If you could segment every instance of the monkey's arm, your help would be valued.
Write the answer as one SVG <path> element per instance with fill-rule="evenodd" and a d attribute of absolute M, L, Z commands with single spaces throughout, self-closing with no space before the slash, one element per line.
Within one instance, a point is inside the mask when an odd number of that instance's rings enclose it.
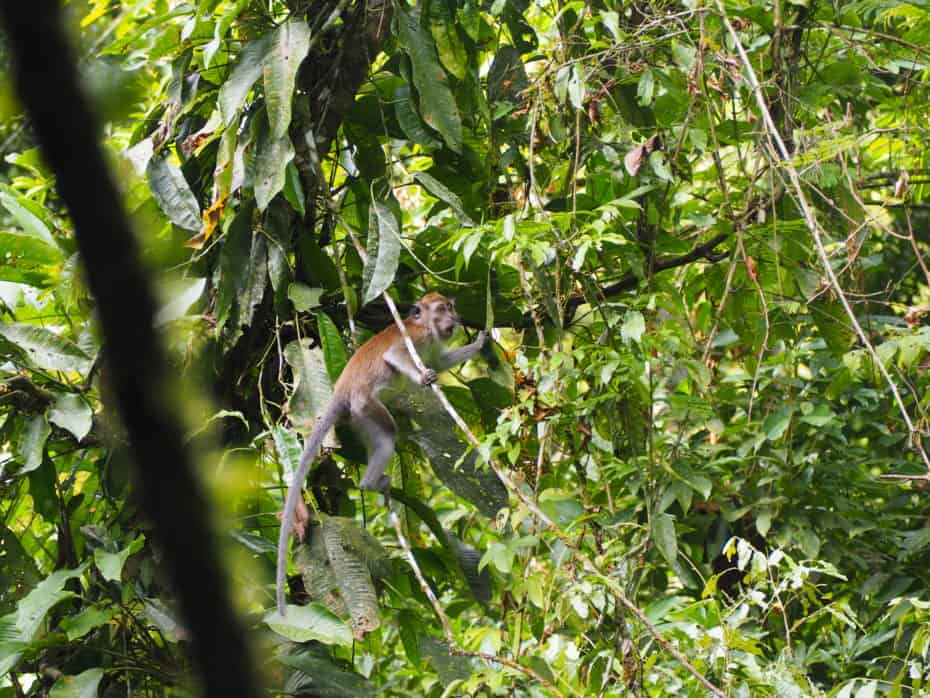
<path fill-rule="evenodd" d="M 430 384 L 436 380 L 436 372 L 429 368 L 425 373 L 421 373 L 411 358 L 404 342 L 399 341 L 386 352 L 383 357 L 384 361 L 395 370 L 416 383 L 424 385 Z"/>
<path fill-rule="evenodd" d="M 474 342 L 460 348 L 443 352 L 435 361 L 437 371 L 444 371 L 456 365 L 463 363 L 478 353 L 484 344 L 487 338 L 487 333 L 481 330 Z"/>

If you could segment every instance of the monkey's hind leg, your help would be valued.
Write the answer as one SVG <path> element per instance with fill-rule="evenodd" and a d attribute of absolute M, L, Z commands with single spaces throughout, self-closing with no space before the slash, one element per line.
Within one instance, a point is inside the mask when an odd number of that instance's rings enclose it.
<path fill-rule="evenodd" d="M 366 469 L 359 485 L 362 490 L 385 492 L 389 491 L 391 479 L 384 472 L 394 451 L 396 436 L 396 426 L 392 416 L 380 401 L 372 399 L 360 410 L 351 414 L 353 426 L 366 443 L 368 461 Z"/>

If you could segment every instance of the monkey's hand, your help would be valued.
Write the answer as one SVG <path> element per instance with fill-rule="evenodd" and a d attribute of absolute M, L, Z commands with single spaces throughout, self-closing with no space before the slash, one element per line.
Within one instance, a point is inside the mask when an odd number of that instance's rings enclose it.
<path fill-rule="evenodd" d="M 306 534 L 306 530 L 311 517 L 310 511 L 303 499 L 299 498 L 294 514 L 291 526 L 292 535 L 295 535 L 299 541 L 303 542 Z M 283 512 L 278 512 L 277 517 L 283 519 Z"/>
<path fill-rule="evenodd" d="M 480 349 L 484 346 L 488 338 L 488 333 L 482 329 L 477 335 L 475 340 L 474 340 L 473 344 Z"/>
<path fill-rule="evenodd" d="M 430 368 L 428 368 L 420 375 L 420 384 L 426 386 L 430 385 L 436 382 L 437 378 L 437 372 Z"/>

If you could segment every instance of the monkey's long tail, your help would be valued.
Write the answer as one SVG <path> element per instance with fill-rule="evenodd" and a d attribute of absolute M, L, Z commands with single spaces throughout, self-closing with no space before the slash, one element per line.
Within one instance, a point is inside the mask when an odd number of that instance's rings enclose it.
<path fill-rule="evenodd" d="M 302 495 L 302 487 L 310 467 L 320 450 L 324 439 L 330 430 L 344 414 L 347 408 L 343 401 L 334 398 L 323 413 L 308 438 L 297 469 L 289 486 L 282 515 L 277 554 L 276 581 L 276 601 L 278 612 L 283 616 L 285 612 L 285 583 L 287 564 L 287 553 L 293 518 L 296 510 L 298 500 Z"/>

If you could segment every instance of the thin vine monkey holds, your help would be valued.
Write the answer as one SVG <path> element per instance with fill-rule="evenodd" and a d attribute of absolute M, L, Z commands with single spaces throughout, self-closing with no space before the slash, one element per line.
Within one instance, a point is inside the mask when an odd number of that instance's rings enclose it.
<path fill-rule="evenodd" d="M 410 356 L 402 334 L 396 325 L 391 325 L 362 345 L 351 358 L 334 386 L 332 400 L 323 412 L 307 440 L 296 472 L 289 486 L 282 515 L 277 555 L 276 582 L 276 600 L 279 613 L 285 614 L 284 594 L 288 541 L 292 530 L 303 541 L 310 513 L 301 495 L 302 485 L 327 433 L 340 421 L 347 420 L 366 445 L 368 463 L 359 485 L 362 490 L 385 492 L 390 488 L 390 478 L 384 473 L 395 448 L 396 428 L 393 418 L 380 399 L 380 393 L 388 387 L 405 389 L 409 382 L 426 387 L 437 380 L 437 371 L 444 371 L 469 359 L 479 352 L 488 337 L 483 330 L 471 344 L 449 351 L 444 346 L 461 323 L 452 300 L 438 293 L 427 293 L 415 304 L 403 325 L 427 369 L 421 373 Z"/>

